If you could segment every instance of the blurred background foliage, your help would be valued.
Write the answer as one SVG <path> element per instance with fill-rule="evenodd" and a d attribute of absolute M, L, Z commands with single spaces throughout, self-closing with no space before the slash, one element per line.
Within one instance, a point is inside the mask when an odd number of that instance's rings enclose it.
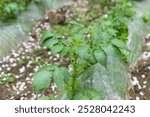
<path fill-rule="evenodd" d="M 42 0 L 0 0 L 0 20 L 3 21 L 7 21 L 9 19 L 15 19 L 19 13 L 25 10 L 26 10 L 27 7 L 29 3 L 33 1 L 34 2 L 39 2 Z"/>

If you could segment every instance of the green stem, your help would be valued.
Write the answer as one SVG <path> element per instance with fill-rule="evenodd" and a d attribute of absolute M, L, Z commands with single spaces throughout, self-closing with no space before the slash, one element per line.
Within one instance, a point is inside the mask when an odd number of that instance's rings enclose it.
<path fill-rule="evenodd" d="M 74 56 L 75 60 L 73 64 L 74 69 L 73 67 L 74 70 L 72 82 L 72 95 L 71 99 L 73 100 L 74 97 L 76 92 L 76 87 L 77 73 L 77 56 Z"/>

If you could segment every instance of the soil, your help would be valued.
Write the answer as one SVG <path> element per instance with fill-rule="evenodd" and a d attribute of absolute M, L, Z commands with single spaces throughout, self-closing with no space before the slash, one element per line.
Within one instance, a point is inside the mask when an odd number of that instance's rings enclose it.
<path fill-rule="evenodd" d="M 130 87 L 132 87 L 129 91 L 129 95 L 130 95 L 129 99 L 134 100 L 150 100 L 150 34 L 148 34 L 145 38 L 145 45 L 144 45 L 142 54 L 139 58 L 135 65 L 131 67 L 130 71 L 131 77 L 131 82 L 132 86 Z"/>

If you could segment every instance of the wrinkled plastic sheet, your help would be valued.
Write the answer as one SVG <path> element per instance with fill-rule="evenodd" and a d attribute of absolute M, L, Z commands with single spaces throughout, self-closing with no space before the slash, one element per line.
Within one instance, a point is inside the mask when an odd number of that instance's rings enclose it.
<path fill-rule="evenodd" d="M 129 82 L 128 78 L 127 67 L 126 63 L 123 62 L 118 60 L 118 59 L 112 57 L 108 57 L 108 64 L 107 68 L 102 66 L 103 65 L 98 64 L 94 65 L 89 68 L 88 69 L 85 73 L 81 75 L 79 79 L 83 82 L 80 84 L 80 88 L 89 89 L 87 88 L 92 88 L 100 92 L 102 96 L 102 99 L 124 99 L 127 91 Z"/>
<path fill-rule="evenodd" d="M 64 5 L 68 0 L 41 0 L 41 2 L 40 4 L 36 4 L 32 2 L 28 7 L 27 10 L 18 15 L 16 20 L 7 22 L 5 23 L 0 22 L 0 59 L 8 54 L 12 49 L 16 49 L 17 45 L 28 40 L 28 34 L 33 26 L 34 26 L 36 22 L 31 21 L 34 19 L 39 19 L 43 17 L 45 13 L 45 10 L 52 9 L 56 9 Z"/>

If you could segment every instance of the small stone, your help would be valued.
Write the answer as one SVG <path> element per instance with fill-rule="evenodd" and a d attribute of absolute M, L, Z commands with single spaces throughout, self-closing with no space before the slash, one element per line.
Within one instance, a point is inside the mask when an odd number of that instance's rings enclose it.
<path fill-rule="evenodd" d="M 146 88 L 146 85 L 143 85 L 143 88 Z"/>
<path fill-rule="evenodd" d="M 4 75 L 6 73 L 2 72 L 1 71 L 1 75 Z"/>
<path fill-rule="evenodd" d="M 15 59 L 11 58 L 9 59 L 10 63 L 13 63 L 15 61 L 13 60 Z"/>
<path fill-rule="evenodd" d="M 8 66 L 7 71 L 10 71 L 12 69 L 9 67 Z"/>
<path fill-rule="evenodd" d="M 15 78 L 18 78 L 16 79 L 20 78 L 19 75 L 16 75 Z"/>
<path fill-rule="evenodd" d="M 27 86 L 24 86 L 24 89 L 27 89 Z"/>
<path fill-rule="evenodd" d="M 19 90 L 18 92 L 17 90 L 16 94 L 20 94 Z"/>
<path fill-rule="evenodd" d="M 14 67 L 17 66 L 17 65 L 18 64 L 14 63 L 10 66 Z"/>
<path fill-rule="evenodd" d="M 3 63 L 2 67 L 5 68 L 6 67 Z"/>
<path fill-rule="evenodd" d="M 34 74 L 30 73 L 29 72 L 29 76 L 32 76 Z"/>
<path fill-rule="evenodd" d="M 19 69 L 20 74 L 21 73 L 25 72 L 25 67 L 23 65 L 23 67 Z"/>
<path fill-rule="evenodd" d="M 24 97 L 21 97 L 20 100 L 24 100 Z"/>
<path fill-rule="evenodd" d="M 143 73 L 142 78 L 145 78 L 145 75 Z"/>
<path fill-rule="evenodd" d="M 24 89 L 24 87 L 26 83 L 24 82 L 23 81 L 19 88 L 20 91 L 23 91 Z"/>
<path fill-rule="evenodd" d="M 144 81 L 143 84 L 147 84 L 147 81 Z"/>
<path fill-rule="evenodd" d="M 136 97 L 136 100 L 140 100 L 140 98 L 138 97 Z"/>
<path fill-rule="evenodd" d="M 142 96 L 145 94 L 142 92 L 138 93 Z"/>
<path fill-rule="evenodd" d="M 10 100 L 14 99 L 14 96 L 13 96 L 9 98 L 12 99 Z"/>
<path fill-rule="evenodd" d="M 19 55 L 20 54 L 14 53 L 13 52 L 14 57 L 18 57 Z"/>

